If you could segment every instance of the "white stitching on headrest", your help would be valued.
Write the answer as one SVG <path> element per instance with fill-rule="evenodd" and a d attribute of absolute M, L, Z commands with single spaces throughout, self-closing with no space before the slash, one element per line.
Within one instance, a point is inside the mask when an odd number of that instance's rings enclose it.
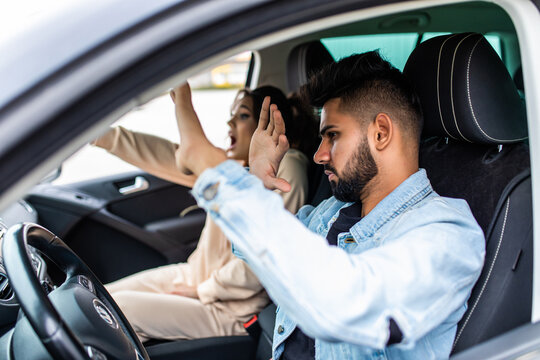
<path fill-rule="evenodd" d="M 459 134 L 464 140 L 468 142 L 472 142 L 463 135 L 460 130 L 459 127 L 455 113 L 454 99 L 453 94 L 453 79 L 455 60 L 456 54 L 459 47 L 462 43 L 464 41 L 469 37 L 473 35 L 474 34 L 469 34 L 460 41 L 455 48 L 452 60 L 451 72 L 450 79 L 450 92 L 452 111 L 453 116 L 455 125 L 457 130 Z"/>
<path fill-rule="evenodd" d="M 499 142 L 510 141 L 519 141 L 527 139 L 527 137 L 520 138 L 516 139 L 507 139 L 505 140 L 501 139 L 497 139 L 490 136 L 481 128 L 475 114 L 472 104 L 470 93 L 470 86 L 469 82 L 470 76 L 470 66 L 473 52 L 478 44 L 479 44 L 483 37 L 481 36 L 472 49 L 469 56 L 467 67 L 467 77 L 466 75 L 467 83 L 467 94 L 470 110 L 473 117 L 475 123 L 477 127 L 485 137 L 493 141 Z"/>
<path fill-rule="evenodd" d="M 440 48 L 437 66 L 437 87 L 436 85 L 437 92 L 437 96 L 438 106 L 441 123 L 446 134 L 450 137 L 454 139 L 457 139 L 449 133 L 445 126 L 442 114 L 440 100 L 440 85 L 439 87 L 440 81 L 440 64 L 441 60 L 442 50 L 446 42 L 452 38 L 456 36 L 457 35 L 453 35 L 449 37 L 441 44 Z"/>

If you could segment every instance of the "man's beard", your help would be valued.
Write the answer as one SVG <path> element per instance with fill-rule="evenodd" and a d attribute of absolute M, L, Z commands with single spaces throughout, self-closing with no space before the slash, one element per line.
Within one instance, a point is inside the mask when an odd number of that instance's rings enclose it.
<path fill-rule="evenodd" d="M 334 197 L 340 201 L 349 202 L 359 201 L 365 187 L 378 173 L 378 169 L 368 145 L 367 138 L 364 138 L 353 155 L 347 162 L 343 170 L 342 174 L 339 175 L 333 167 L 329 165 L 324 166 L 325 170 L 332 171 L 338 178 L 337 183 L 330 180 L 330 183 Z"/>

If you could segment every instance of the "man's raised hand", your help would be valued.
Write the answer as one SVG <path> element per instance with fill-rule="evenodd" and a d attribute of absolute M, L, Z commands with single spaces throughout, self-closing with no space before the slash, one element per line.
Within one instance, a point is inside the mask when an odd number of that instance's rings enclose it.
<path fill-rule="evenodd" d="M 285 133 L 285 125 L 281 113 L 275 104 L 270 105 L 271 97 L 266 97 L 263 102 L 260 115 L 258 126 L 252 137 L 249 152 L 249 160 L 250 172 L 258 177 L 262 180 L 265 187 L 271 190 L 277 189 L 286 192 L 291 191 L 291 186 L 286 180 L 276 177 L 279 165 L 289 146 Z"/>

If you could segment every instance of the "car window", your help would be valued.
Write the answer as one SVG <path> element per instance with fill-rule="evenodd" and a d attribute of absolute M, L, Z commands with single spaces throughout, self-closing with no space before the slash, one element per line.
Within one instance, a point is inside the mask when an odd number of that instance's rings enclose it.
<path fill-rule="evenodd" d="M 382 55 L 396 67 L 402 70 L 409 55 L 415 47 L 418 37 L 418 33 L 407 33 L 403 34 L 387 34 L 365 35 L 320 39 L 335 60 L 338 60 L 354 53 L 360 53 L 378 49 Z"/>
<path fill-rule="evenodd" d="M 189 79 L 193 94 L 193 103 L 208 138 L 217 146 L 222 147 L 226 146 L 230 108 L 239 88 L 244 88 L 248 77 L 249 66 L 252 56 L 252 52 L 244 52 L 226 60 L 219 65 L 209 70 L 196 75 Z M 63 163 L 61 175 L 52 183 L 57 184 L 63 184 L 86 180 L 136 170 L 138 169 L 102 149 L 87 144 Z M 111 126 L 122 126 L 130 130 L 152 134 L 174 142 L 179 142 L 179 136 L 176 124 L 173 104 L 168 92 L 143 105 L 133 109 Z"/>
<path fill-rule="evenodd" d="M 431 32 L 426 33 L 407 33 L 385 34 L 374 34 L 327 38 L 321 39 L 321 41 L 335 60 L 341 59 L 350 55 L 378 49 L 381 54 L 398 69 L 403 70 L 409 55 L 418 43 L 440 35 L 444 35 L 449 33 Z M 497 53 L 501 56 L 501 40 L 499 36 L 494 34 L 487 34 L 485 36 Z"/>

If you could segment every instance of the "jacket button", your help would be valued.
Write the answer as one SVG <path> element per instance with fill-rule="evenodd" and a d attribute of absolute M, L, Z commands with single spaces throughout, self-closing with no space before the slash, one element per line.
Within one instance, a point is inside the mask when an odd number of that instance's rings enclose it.
<path fill-rule="evenodd" d="M 217 193 L 220 183 L 221 182 L 216 182 L 215 184 L 211 185 L 210 185 L 204 189 L 202 194 L 205 200 L 210 201 L 214 199 Z"/>
<path fill-rule="evenodd" d="M 284 331 L 284 329 L 282 325 L 279 325 L 277 330 L 278 334 L 282 334 Z"/>

